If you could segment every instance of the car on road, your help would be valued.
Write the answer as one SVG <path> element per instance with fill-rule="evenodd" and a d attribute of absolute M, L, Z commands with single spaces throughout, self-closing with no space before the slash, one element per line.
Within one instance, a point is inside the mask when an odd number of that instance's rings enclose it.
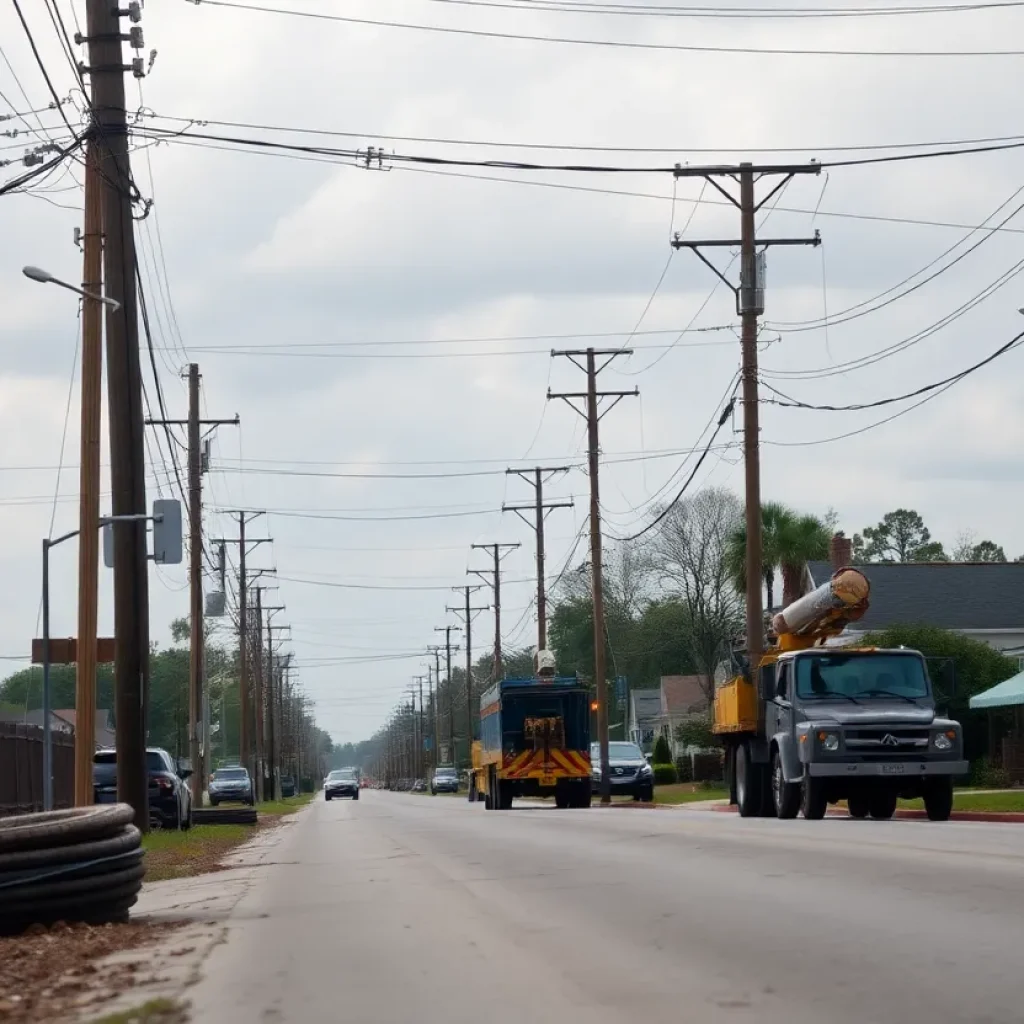
<path fill-rule="evenodd" d="M 324 782 L 325 800 L 329 801 L 334 798 L 348 796 L 355 800 L 359 800 L 360 784 L 359 770 L 355 768 L 342 768 L 330 772 Z"/>
<path fill-rule="evenodd" d="M 439 793 L 457 793 L 459 789 L 459 776 L 456 768 L 441 766 L 434 770 L 430 785 L 430 791 L 433 796 Z"/>
<path fill-rule="evenodd" d="M 652 802 L 654 790 L 654 775 L 652 766 L 648 763 L 640 747 L 633 742 L 609 742 L 609 767 L 612 795 L 631 795 L 635 801 Z M 591 746 L 591 759 L 592 785 L 596 792 L 601 782 L 600 744 L 594 742 Z"/>
<path fill-rule="evenodd" d="M 244 803 L 254 807 L 254 793 L 252 783 L 247 769 L 241 766 L 226 766 L 215 770 L 210 779 L 208 790 L 211 805 L 216 807 L 219 803 L 231 801 Z"/>
<path fill-rule="evenodd" d="M 190 769 L 176 769 L 174 761 L 169 753 L 161 748 L 147 748 L 146 763 L 148 778 L 148 800 L 151 826 L 187 830 L 192 826 L 192 799 L 190 789 L 184 782 L 193 774 Z M 94 803 L 117 803 L 117 782 L 116 751 L 110 747 L 95 751 L 93 764 Z"/>

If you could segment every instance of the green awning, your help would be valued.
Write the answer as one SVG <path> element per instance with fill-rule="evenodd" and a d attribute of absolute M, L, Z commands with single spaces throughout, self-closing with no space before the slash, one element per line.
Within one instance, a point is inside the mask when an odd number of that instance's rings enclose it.
<path fill-rule="evenodd" d="M 970 709 L 985 709 L 1020 705 L 1024 705 L 1024 671 L 985 691 L 970 698 L 969 705 Z"/>

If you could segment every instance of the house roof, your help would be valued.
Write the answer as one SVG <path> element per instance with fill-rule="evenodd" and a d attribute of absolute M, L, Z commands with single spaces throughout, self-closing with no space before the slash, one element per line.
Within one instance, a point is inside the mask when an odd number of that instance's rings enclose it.
<path fill-rule="evenodd" d="M 952 630 L 1024 630 L 1024 563 L 979 563 L 926 562 L 922 563 L 879 563 L 857 565 L 871 582 L 870 607 L 865 616 L 855 624 L 857 630 L 883 629 L 897 625 L 924 624 Z M 813 585 L 818 587 L 832 576 L 833 568 L 829 562 L 810 562 L 808 569 Z"/>
<path fill-rule="evenodd" d="M 695 675 L 670 675 L 660 677 L 661 713 L 668 715 L 685 715 L 706 709 L 708 704 L 702 685 L 702 677 Z"/>
<path fill-rule="evenodd" d="M 661 689 L 648 689 L 646 690 L 632 690 L 631 697 L 635 716 L 638 721 L 647 721 L 657 718 L 661 712 Z"/>
<path fill-rule="evenodd" d="M 94 740 L 97 746 L 113 746 L 115 738 L 114 731 L 109 727 L 110 711 L 97 708 Z M 42 709 L 34 709 L 26 711 L 16 709 L 14 710 L 0 710 L 0 721 L 34 725 L 41 727 L 43 723 Z M 76 711 L 72 709 L 51 709 L 51 727 L 61 731 L 74 731 L 76 722 Z"/>

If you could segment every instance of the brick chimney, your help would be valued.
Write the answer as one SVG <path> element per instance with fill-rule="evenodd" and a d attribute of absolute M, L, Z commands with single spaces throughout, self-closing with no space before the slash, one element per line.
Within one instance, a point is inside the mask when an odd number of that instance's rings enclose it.
<path fill-rule="evenodd" d="M 834 571 L 851 565 L 853 560 L 852 541 L 846 537 L 843 532 L 839 531 L 832 538 L 830 542 L 830 560 Z"/>

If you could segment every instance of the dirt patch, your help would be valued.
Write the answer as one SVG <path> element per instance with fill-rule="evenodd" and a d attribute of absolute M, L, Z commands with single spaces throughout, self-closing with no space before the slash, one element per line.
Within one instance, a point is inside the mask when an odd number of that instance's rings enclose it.
<path fill-rule="evenodd" d="M 167 936 L 179 926 L 172 922 L 149 923 L 130 922 L 98 926 L 57 924 L 48 930 L 38 925 L 19 936 L 0 938 L 0 1022 L 51 1022 L 75 1019 L 89 1008 L 105 1002 L 115 992 L 124 992 L 136 986 L 138 976 L 148 965 L 147 946 Z M 99 969 L 97 960 L 127 950 L 138 951 L 139 955 Z"/>
<path fill-rule="evenodd" d="M 93 1024 L 186 1024 L 188 1016 L 183 1005 L 175 1001 L 163 999 L 156 999 L 129 1010 L 108 1015 L 96 1020 Z"/>

